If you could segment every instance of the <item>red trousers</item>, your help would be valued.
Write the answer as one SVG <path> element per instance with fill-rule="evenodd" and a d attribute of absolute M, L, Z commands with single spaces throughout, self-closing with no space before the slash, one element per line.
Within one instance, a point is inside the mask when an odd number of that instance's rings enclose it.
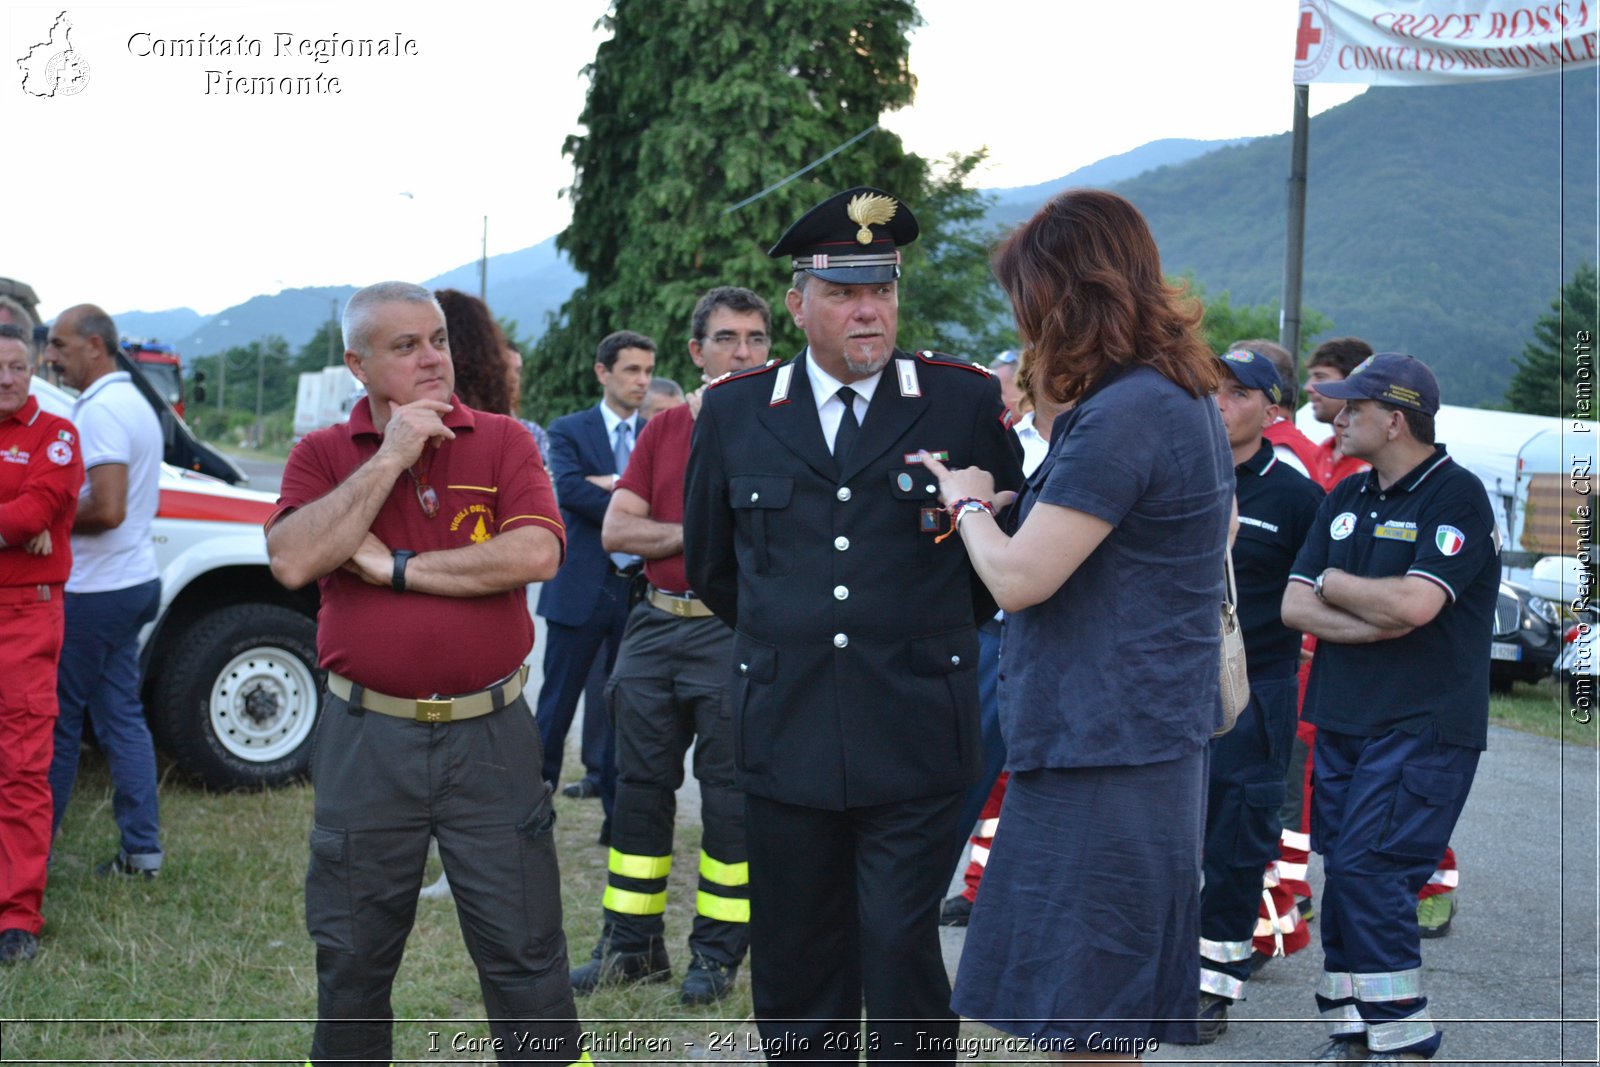
<path fill-rule="evenodd" d="M 37 936 L 44 925 L 40 907 L 46 882 L 52 817 L 52 798 L 48 780 L 57 710 L 56 681 L 64 628 L 62 586 L 0 586 L 0 929 L 21 929 Z"/>
<path fill-rule="evenodd" d="M 961 895 L 970 903 L 975 901 L 999 819 L 1009 777 L 1008 772 L 1001 772 L 996 781 L 980 813 L 979 821 L 971 840 L 970 860 L 964 875 L 965 886 Z"/>

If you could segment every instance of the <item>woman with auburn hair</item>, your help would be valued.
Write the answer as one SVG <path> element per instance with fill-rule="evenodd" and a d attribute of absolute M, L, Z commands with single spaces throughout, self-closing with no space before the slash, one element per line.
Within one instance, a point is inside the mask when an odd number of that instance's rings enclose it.
<path fill-rule="evenodd" d="M 1194 1038 L 1197 1007 L 1200 873 L 1209 739 L 1221 722 L 1219 617 L 1234 480 L 1230 448 L 1211 394 L 1220 380 L 1216 360 L 1197 332 L 1200 307 L 1164 281 L 1154 240 L 1134 205 L 1111 193 L 1080 188 L 1057 196 L 1001 244 L 993 268 L 1012 302 L 1025 353 L 1024 386 L 1043 403 L 1065 407 L 1052 427 L 1049 450 L 1003 528 L 993 515 L 1012 495 L 995 493 L 991 475 L 973 467 L 952 472 L 924 453 L 975 569 L 1007 614 L 1002 645 L 1001 723 L 1008 750 L 1010 785 L 961 960 L 952 1006 L 961 1014 L 1040 1041 L 1040 1048 L 1070 1059 L 1112 1061 Z"/>
<path fill-rule="evenodd" d="M 452 289 L 440 289 L 434 294 L 444 312 L 451 356 L 455 372 L 455 393 L 469 407 L 498 414 L 514 415 L 508 381 L 507 341 L 485 303 L 474 296 Z"/>

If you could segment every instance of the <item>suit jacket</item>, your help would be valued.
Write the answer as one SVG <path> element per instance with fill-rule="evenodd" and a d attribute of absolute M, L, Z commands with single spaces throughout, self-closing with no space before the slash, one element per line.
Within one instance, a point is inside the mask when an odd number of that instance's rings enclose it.
<path fill-rule="evenodd" d="M 615 457 L 602 414 L 596 406 L 559 418 L 548 427 L 550 447 L 547 458 L 562 518 L 567 528 L 567 554 L 556 575 L 542 585 L 536 613 L 554 623 L 577 627 L 587 622 L 594 611 L 611 562 L 601 544 L 600 530 L 612 494 L 587 481 L 585 476 L 616 474 Z"/>
<path fill-rule="evenodd" d="M 896 351 L 875 392 L 850 457 L 842 471 L 827 448 L 804 365 L 799 358 L 727 378 L 705 393 L 687 473 L 684 527 L 686 564 L 693 589 L 735 632 L 733 703 L 736 761 L 743 789 L 781 802 L 838 810 L 958 791 L 977 779 L 981 762 L 978 719 L 976 624 L 994 613 L 994 603 L 971 568 L 959 535 L 934 543 L 950 521 L 938 507 L 935 478 L 906 455 L 921 449 L 948 452 L 950 466 L 980 466 L 994 473 L 1001 490 L 1021 486 L 1020 450 L 993 379 L 981 367 Z M 780 398 L 774 384 L 787 372 L 787 395 Z M 924 532 L 926 519 L 938 520 L 937 530 Z"/>

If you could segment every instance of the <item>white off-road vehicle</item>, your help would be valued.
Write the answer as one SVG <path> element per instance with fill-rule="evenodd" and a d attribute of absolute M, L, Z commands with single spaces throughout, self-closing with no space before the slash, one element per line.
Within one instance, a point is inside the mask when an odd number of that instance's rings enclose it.
<path fill-rule="evenodd" d="M 160 615 L 142 634 L 143 699 L 154 738 L 184 772 L 213 788 L 259 787 L 289 781 L 306 773 L 324 678 L 317 666 L 315 643 L 316 587 L 296 592 L 285 590 L 270 574 L 262 525 L 274 507 L 274 496 L 237 487 L 210 476 L 163 463 L 158 514 L 152 528 L 162 587 Z M 32 388 L 44 408 L 71 417 L 72 395 L 37 377 Z"/>

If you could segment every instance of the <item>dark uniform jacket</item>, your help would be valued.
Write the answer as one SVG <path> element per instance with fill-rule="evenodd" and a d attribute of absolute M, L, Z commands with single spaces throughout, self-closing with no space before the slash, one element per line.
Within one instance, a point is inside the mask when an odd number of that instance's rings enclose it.
<path fill-rule="evenodd" d="M 745 791 L 781 802 L 836 810 L 958 791 L 975 780 L 981 763 L 978 720 L 976 623 L 993 616 L 994 603 L 971 568 L 959 535 L 934 543 L 950 521 L 938 508 L 936 479 L 909 455 L 921 449 L 948 453 L 949 467 L 979 466 L 995 474 L 998 489 L 1016 489 L 1021 484 L 1020 449 L 994 382 L 982 369 L 929 354 L 895 352 L 880 380 L 845 468 L 840 471 L 824 440 L 803 357 L 730 377 L 707 391 L 697 423 L 687 476 L 684 525 L 686 563 L 692 587 L 735 631 L 733 708 L 737 767 Z"/>

